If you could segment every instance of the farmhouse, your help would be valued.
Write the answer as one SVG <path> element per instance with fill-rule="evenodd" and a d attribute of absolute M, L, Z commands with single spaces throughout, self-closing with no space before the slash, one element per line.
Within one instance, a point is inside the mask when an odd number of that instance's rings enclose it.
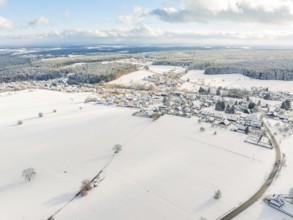
<path fill-rule="evenodd" d="M 270 201 L 270 205 L 278 208 L 282 207 L 285 203 L 285 200 L 283 196 L 282 195 L 278 195 L 274 194 L 271 198 Z"/>
<path fill-rule="evenodd" d="M 290 122 L 289 121 L 289 119 L 288 115 L 280 115 L 278 116 L 280 120 L 286 123 Z"/>
<path fill-rule="evenodd" d="M 230 122 L 226 119 L 221 121 L 217 124 L 219 125 L 224 126 L 226 126 L 226 127 L 230 125 Z"/>
<path fill-rule="evenodd" d="M 235 124 L 235 126 L 231 129 L 234 131 L 243 132 L 244 133 L 248 133 L 249 131 L 249 127 L 245 125 L 239 123 Z"/>
<path fill-rule="evenodd" d="M 237 122 L 238 120 L 238 116 L 234 115 L 227 115 L 227 120 L 233 122 Z"/>

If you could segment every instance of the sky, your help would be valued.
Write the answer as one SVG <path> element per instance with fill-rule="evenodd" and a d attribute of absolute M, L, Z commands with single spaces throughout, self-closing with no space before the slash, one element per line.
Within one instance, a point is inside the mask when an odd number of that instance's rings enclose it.
<path fill-rule="evenodd" d="M 73 44 L 118 44 L 141 45 L 171 45 L 183 46 L 190 45 L 194 46 L 231 45 L 256 46 L 272 46 L 293 47 L 293 0 L 146 0 L 45 0 L 0 0 L 0 46 L 13 45 L 50 45 Z"/>

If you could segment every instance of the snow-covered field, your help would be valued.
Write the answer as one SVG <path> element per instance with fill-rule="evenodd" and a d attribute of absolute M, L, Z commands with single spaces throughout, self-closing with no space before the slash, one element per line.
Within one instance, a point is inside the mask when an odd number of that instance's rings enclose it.
<path fill-rule="evenodd" d="M 196 90 L 199 88 L 199 84 L 206 86 L 215 87 L 219 87 L 219 86 L 223 87 L 232 88 L 244 88 L 249 89 L 254 86 L 255 87 L 261 87 L 265 88 L 268 87 L 272 91 L 287 91 L 293 94 L 293 82 L 291 81 L 264 80 L 260 80 L 254 79 L 244 76 L 240 74 L 232 74 L 210 75 L 205 75 L 203 70 L 191 70 L 181 78 L 186 81 L 189 79 L 189 82 L 184 83 L 181 88 L 189 90 Z"/>
<path fill-rule="evenodd" d="M 109 82 L 109 84 L 128 85 L 126 86 L 132 85 L 136 83 L 141 84 L 149 85 L 152 83 L 142 80 L 145 78 L 152 75 L 157 73 L 158 74 L 167 73 L 171 71 L 173 71 L 177 73 L 184 72 L 185 69 L 181 67 L 173 66 L 152 65 L 151 65 L 149 66 L 149 70 L 141 70 L 128 74 L 124 75 L 117 79 L 113 81 Z"/>
<path fill-rule="evenodd" d="M 148 82 L 144 81 L 143 80 L 143 79 L 149 76 L 153 75 L 154 74 L 146 70 L 140 70 L 122 76 L 117 79 L 110 82 L 108 83 L 110 84 L 125 85 L 130 86 L 128 85 L 133 85 L 134 83 L 138 83 L 145 84 Z"/>
<path fill-rule="evenodd" d="M 176 73 L 180 73 L 185 71 L 185 68 L 177 66 L 173 66 L 157 65 L 151 65 L 150 67 L 149 65 L 149 70 L 157 73 L 165 73 L 170 71 L 174 71 Z"/>
<path fill-rule="evenodd" d="M 0 220 L 33 220 L 46 219 L 69 200 L 79 190 L 82 180 L 95 176 L 110 159 L 113 153 L 112 148 L 114 144 L 121 144 L 123 148 L 103 174 L 105 178 L 98 187 L 92 190 L 87 197 L 76 199 L 62 210 L 55 218 L 59 220 L 130 219 L 138 220 L 160 219 L 176 220 L 181 219 L 192 220 L 200 218 L 215 219 L 245 200 L 258 189 L 273 166 L 274 151 L 258 147 L 244 143 L 245 135 L 217 128 L 217 135 L 213 135 L 215 129 L 204 123 L 199 124 L 195 118 L 189 119 L 169 116 L 165 116 L 154 122 L 149 119 L 132 116 L 133 110 L 121 108 L 109 107 L 82 103 L 88 94 L 69 94 L 46 91 L 22 91 L 12 95 L 0 97 L 0 141 Z M 22 169 L 34 167 L 37 173 L 32 182 L 25 182 L 21 176 Z M 223 197 L 217 201 L 213 199 L 214 191 L 218 189 L 222 191 Z M 19 126 L 14 125 L 19 118 L 25 123 Z M 37 113 L 43 111 L 44 118 L 38 118 Z M 206 127 L 206 132 L 199 132 L 201 126 Z M 53 108 L 58 111 L 51 114 Z"/>

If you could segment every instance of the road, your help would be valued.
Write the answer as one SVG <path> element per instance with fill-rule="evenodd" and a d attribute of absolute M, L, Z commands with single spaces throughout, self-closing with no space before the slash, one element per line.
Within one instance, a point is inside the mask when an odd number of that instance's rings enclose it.
<path fill-rule="evenodd" d="M 228 220 L 232 219 L 249 207 L 255 203 L 258 199 L 260 199 L 265 192 L 269 187 L 273 181 L 275 177 L 278 172 L 280 164 L 279 161 L 281 161 L 281 154 L 280 147 L 274 136 L 266 124 L 264 123 L 265 126 L 268 133 L 271 138 L 272 144 L 273 145 L 276 152 L 275 162 L 271 172 L 268 178 L 258 191 L 251 197 L 246 201 L 236 208 L 229 212 L 224 216 L 219 218 L 218 220 Z"/>

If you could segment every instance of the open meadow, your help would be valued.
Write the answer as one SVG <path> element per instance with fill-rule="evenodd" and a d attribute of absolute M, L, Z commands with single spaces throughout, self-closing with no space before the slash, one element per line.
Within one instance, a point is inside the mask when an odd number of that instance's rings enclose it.
<path fill-rule="evenodd" d="M 102 173 L 104 180 L 85 197 L 77 197 L 54 217 L 61 220 L 95 219 L 101 216 L 105 219 L 197 219 L 201 217 L 215 219 L 245 200 L 256 191 L 273 165 L 274 151 L 244 143 L 245 135 L 228 131 L 220 128 L 212 128 L 210 124 L 200 123 L 194 118 L 189 119 L 171 116 L 165 116 L 154 122 L 150 119 L 132 116 L 134 110 L 83 103 L 87 94 L 70 94 L 40 90 L 17 92 L 8 96 L 3 93 L 0 98 L 0 115 L 10 115 L 0 120 L 1 151 L 0 204 L 0 217 L 4 220 L 33 220 L 46 219 L 70 200 L 80 188 L 82 180 L 93 178 L 112 158 L 114 144 L 122 144 L 122 150 Z M 30 166 L 37 172 L 33 179 L 27 183 L 21 176 L 21 172 Z M 221 200 L 214 200 L 214 192 L 219 189 L 223 192 Z M 24 124 L 16 125 L 17 120 L 22 120 Z M 200 132 L 200 127 L 205 127 L 206 132 Z M 43 117 L 38 117 L 38 112 L 43 112 Z M 54 114 L 51 109 L 57 109 Z"/>

